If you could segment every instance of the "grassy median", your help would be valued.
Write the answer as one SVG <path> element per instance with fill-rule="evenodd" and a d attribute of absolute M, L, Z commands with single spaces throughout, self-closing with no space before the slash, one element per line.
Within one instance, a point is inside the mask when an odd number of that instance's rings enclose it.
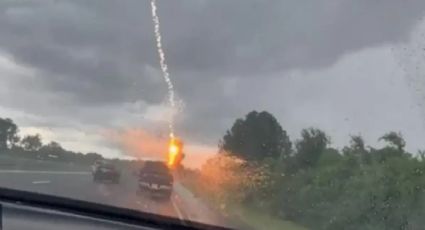
<path fill-rule="evenodd" d="M 265 230 L 263 229 L 272 230 L 307 230 L 307 228 L 300 226 L 289 221 L 287 221 L 271 216 L 266 213 L 254 210 L 249 208 L 237 207 L 232 207 L 229 211 L 241 221 L 250 227 L 254 230 Z"/>

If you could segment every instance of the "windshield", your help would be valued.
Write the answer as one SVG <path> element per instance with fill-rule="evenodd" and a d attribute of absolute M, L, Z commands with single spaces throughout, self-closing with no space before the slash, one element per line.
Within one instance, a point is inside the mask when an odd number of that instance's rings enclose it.
<path fill-rule="evenodd" d="M 69 0 L 1 0 L 0 9 L 0 186 L 104 204 L 172 217 L 178 219 L 240 229 L 336 230 L 345 229 L 423 229 L 425 209 L 425 1 L 321 0 L 310 1 L 208 0 L 93 0 L 89 1 Z M 168 175 L 142 174 L 144 169 L 165 171 Z"/>

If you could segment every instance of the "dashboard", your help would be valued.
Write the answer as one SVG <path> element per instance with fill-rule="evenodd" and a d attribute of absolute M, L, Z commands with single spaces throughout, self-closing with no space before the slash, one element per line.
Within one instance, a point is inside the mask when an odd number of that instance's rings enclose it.
<path fill-rule="evenodd" d="M 208 225 L 154 214 L 102 204 L 56 196 L 0 187 L 0 210 L 1 230 L 5 229 L 10 230 L 19 230 L 23 229 L 30 230 L 76 230 L 74 229 L 85 230 L 115 229 L 142 230 L 160 229 L 169 230 L 217 230 L 228 230 L 228 228 Z"/>
<path fill-rule="evenodd" d="M 6 203 L 2 203 L 2 220 L 3 230 L 20 230 L 24 229 L 29 230 L 66 230 L 70 229 L 89 230 L 107 230 L 111 229 L 118 230 L 148 230 L 157 229 L 159 228 L 143 227 L 111 221 L 67 213 L 39 208 L 29 207 L 17 204 Z"/>

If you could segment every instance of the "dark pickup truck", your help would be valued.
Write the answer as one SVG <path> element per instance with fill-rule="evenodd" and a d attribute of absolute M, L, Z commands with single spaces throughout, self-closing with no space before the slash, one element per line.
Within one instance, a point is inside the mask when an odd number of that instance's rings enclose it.
<path fill-rule="evenodd" d="M 138 178 L 139 192 L 146 193 L 146 191 L 150 195 L 154 197 L 159 197 L 169 199 L 171 196 L 173 188 L 173 177 L 171 172 L 165 162 L 159 161 L 145 161 L 139 173 Z"/>

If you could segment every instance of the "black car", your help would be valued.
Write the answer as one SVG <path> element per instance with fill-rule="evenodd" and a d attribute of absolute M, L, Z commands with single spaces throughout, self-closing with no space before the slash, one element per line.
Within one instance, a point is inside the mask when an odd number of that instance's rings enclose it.
<path fill-rule="evenodd" d="M 159 161 L 146 161 L 142 167 L 139 173 L 138 183 L 140 192 L 148 192 L 152 196 L 157 197 L 161 197 L 167 199 L 169 199 L 171 196 L 173 188 L 173 177 L 171 172 L 165 162 Z"/>
<path fill-rule="evenodd" d="M 101 164 L 97 166 L 96 166 L 93 171 L 93 181 L 96 182 L 101 182 L 108 181 L 114 183 L 119 183 L 120 177 L 121 176 L 119 171 L 118 171 L 114 165 L 110 164 Z"/>

